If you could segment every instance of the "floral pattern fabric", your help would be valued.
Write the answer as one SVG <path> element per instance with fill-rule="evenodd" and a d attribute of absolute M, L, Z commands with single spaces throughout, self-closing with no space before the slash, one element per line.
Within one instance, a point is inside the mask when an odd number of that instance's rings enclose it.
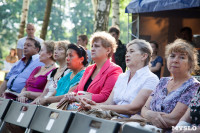
<path fill-rule="evenodd" d="M 188 106 L 196 91 L 200 86 L 200 82 L 199 82 L 194 78 L 193 77 L 189 79 L 185 82 L 178 88 L 176 90 L 172 91 L 168 94 L 167 89 L 167 85 L 171 78 L 172 77 L 163 77 L 165 78 L 161 78 L 159 83 L 155 91 L 153 91 L 151 95 L 152 97 L 152 99 L 150 105 L 150 109 L 153 111 L 160 112 L 171 113 L 175 107 L 178 102 L 185 104 Z"/>
<path fill-rule="evenodd" d="M 193 99 L 191 101 L 190 106 L 190 110 L 191 124 L 198 126 L 200 126 L 200 88 L 199 88 Z"/>

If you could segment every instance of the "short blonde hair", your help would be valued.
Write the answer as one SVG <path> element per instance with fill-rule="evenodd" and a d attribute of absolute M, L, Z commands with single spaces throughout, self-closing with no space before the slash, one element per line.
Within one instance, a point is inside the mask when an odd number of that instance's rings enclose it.
<path fill-rule="evenodd" d="M 167 59 L 172 52 L 186 53 L 188 56 L 188 64 L 190 67 L 189 71 L 192 72 L 198 69 L 199 69 L 198 63 L 198 59 L 197 57 L 198 53 L 196 49 L 190 44 L 184 40 L 182 39 L 177 39 L 172 43 L 167 45 L 166 47 L 165 54 L 165 58 Z"/>
<path fill-rule="evenodd" d="M 46 48 L 47 52 L 48 53 L 52 53 L 51 59 L 54 60 L 53 55 L 55 43 L 54 41 L 44 41 L 43 43 Z"/>
<path fill-rule="evenodd" d="M 105 49 L 106 48 L 110 47 L 111 49 L 111 51 L 108 55 L 109 59 L 116 50 L 117 46 L 115 38 L 113 37 L 108 33 L 104 31 L 101 32 L 96 32 L 91 35 L 90 42 L 91 46 L 95 41 L 101 40 L 102 45 Z"/>
<path fill-rule="evenodd" d="M 63 40 L 61 41 L 57 41 L 55 45 L 56 46 L 57 46 L 61 47 L 65 49 L 65 52 L 67 52 L 68 46 L 70 43 L 71 42 L 67 40 Z"/>
<path fill-rule="evenodd" d="M 144 64 L 144 66 L 148 65 L 151 59 L 151 58 L 153 51 L 151 46 L 150 43 L 142 39 L 135 39 L 133 40 L 127 44 L 127 48 L 131 45 L 132 45 L 136 44 L 138 47 L 140 52 L 142 53 L 146 53 L 148 56 L 145 61 Z"/>

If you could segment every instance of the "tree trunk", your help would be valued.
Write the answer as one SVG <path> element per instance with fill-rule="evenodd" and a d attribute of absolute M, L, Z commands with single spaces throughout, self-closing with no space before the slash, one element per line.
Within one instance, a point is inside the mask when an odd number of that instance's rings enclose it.
<path fill-rule="evenodd" d="M 112 0 L 112 14 L 113 12 L 112 21 L 112 25 L 117 25 L 118 27 L 120 23 L 119 22 L 119 14 L 120 16 L 119 9 L 119 0 Z"/>
<path fill-rule="evenodd" d="M 97 31 L 107 31 L 109 19 L 109 16 L 111 4 L 111 0 L 92 0 L 93 6 L 95 17 L 94 29 L 95 33 Z"/>
<path fill-rule="evenodd" d="M 24 35 L 24 31 L 26 23 L 27 18 L 28 16 L 29 4 L 29 0 L 23 0 L 22 13 L 21 17 L 20 26 L 19 32 L 18 39 L 22 38 Z"/>
<path fill-rule="evenodd" d="M 45 13 L 43 21 L 42 30 L 40 35 L 40 39 L 41 37 L 44 41 L 45 40 L 47 32 L 47 30 L 49 22 L 51 11 L 53 0 L 47 0 L 46 6 Z"/>

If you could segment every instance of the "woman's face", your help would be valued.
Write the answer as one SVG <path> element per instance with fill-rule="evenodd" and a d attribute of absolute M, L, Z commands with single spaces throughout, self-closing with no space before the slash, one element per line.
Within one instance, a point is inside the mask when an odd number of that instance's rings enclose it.
<path fill-rule="evenodd" d="M 101 60 L 108 58 L 108 54 L 110 53 L 110 48 L 104 48 L 102 45 L 102 44 L 101 40 L 96 40 L 98 41 L 94 41 L 92 45 L 91 52 L 91 57 L 94 61 Z"/>
<path fill-rule="evenodd" d="M 131 45 L 127 48 L 126 57 L 125 55 L 126 59 L 126 63 L 127 67 L 132 68 L 130 67 L 134 67 L 140 64 L 142 64 L 140 65 L 144 64 L 144 53 L 143 55 L 139 49 L 137 44 L 133 44 Z"/>
<path fill-rule="evenodd" d="M 185 53 L 173 52 L 168 56 L 167 61 L 167 65 L 168 69 L 172 74 L 183 73 L 187 72 L 188 74 L 189 70 L 189 64 L 188 55 Z"/>
<path fill-rule="evenodd" d="M 48 60 L 48 58 L 49 60 L 52 55 L 51 53 L 48 53 L 45 45 L 42 45 L 42 47 L 39 53 L 40 57 L 39 56 L 40 62 L 44 62 Z"/>
<path fill-rule="evenodd" d="M 152 47 L 153 53 L 157 52 L 157 49 L 155 44 L 154 43 L 150 43 L 151 47 Z"/>
<path fill-rule="evenodd" d="M 66 56 L 66 52 L 64 48 L 60 46 L 58 46 L 58 45 L 54 47 L 54 59 L 57 61 L 61 60 L 65 60 Z"/>
<path fill-rule="evenodd" d="M 75 70 L 81 68 L 83 64 L 82 63 L 84 58 L 82 56 L 80 59 L 76 51 L 72 49 L 68 49 L 66 54 L 67 56 L 66 55 L 67 67 L 70 69 Z"/>
<path fill-rule="evenodd" d="M 15 50 L 12 49 L 10 52 L 11 57 L 12 56 L 15 56 Z"/>

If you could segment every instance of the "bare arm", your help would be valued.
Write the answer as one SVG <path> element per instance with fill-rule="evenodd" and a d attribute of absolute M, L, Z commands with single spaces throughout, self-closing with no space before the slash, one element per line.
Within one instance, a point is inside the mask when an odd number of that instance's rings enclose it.
<path fill-rule="evenodd" d="M 178 102 L 175 107 L 171 113 L 162 115 L 163 118 L 169 127 L 174 126 L 176 125 L 182 116 L 183 116 L 187 109 L 187 105 L 186 105 L 182 103 Z"/>
<path fill-rule="evenodd" d="M 23 49 L 21 49 L 17 48 L 17 54 L 19 61 L 22 57 L 23 53 Z"/>
<path fill-rule="evenodd" d="M 162 128 L 167 128 L 168 126 L 167 124 L 162 117 L 161 114 L 166 114 L 162 112 L 155 112 L 150 109 L 150 104 L 152 97 L 153 96 L 150 96 L 143 107 L 141 111 L 141 115 L 154 125 L 157 127 Z"/>
<path fill-rule="evenodd" d="M 152 91 L 153 90 L 142 89 L 142 91 L 141 89 L 135 98 L 131 103 L 132 104 L 122 105 L 101 105 L 100 107 L 103 109 L 108 110 L 112 110 L 118 113 L 123 114 L 131 114 L 129 115 L 135 114 L 141 111 L 141 109 L 147 100 Z"/>
<path fill-rule="evenodd" d="M 0 88 L 0 96 L 2 96 L 2 95 L 5 91 L 7 87 L 7 81 L 5 79 Z"/>
<path fill-rule="evenodd" d="M 46 98 L 41 98 L 40 100 L 40 104 L 43 105 L 44 105 L 52 103 L 58 102 L 65 96 L 63 95 L 59 96 L 53 96 Z"/>
<path fill-rule="evenodd" d="M 190 113 L 190 109 L 189 106 L 187 110 L 180 120 L 181 121 L 185 121 L 189 123 L 191 122 Z"/>
<path fill-rule="evenodd" d="M 153 67 L 151 66 L 150 65 L 150 70 L 153 72 L 155 72 L 159 70 L 162 66 L 163 65 L 159 62 L 155 64 L 157 65 Z"/>

